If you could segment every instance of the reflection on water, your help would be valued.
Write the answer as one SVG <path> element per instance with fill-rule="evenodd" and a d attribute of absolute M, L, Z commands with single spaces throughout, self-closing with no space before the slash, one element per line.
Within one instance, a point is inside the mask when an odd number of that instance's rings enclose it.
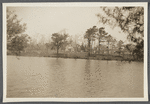
<path fill-rule="evenodd" d="M 134 62 L 128 63 L 130 62 L 111 61 L 95 60 L 73 59 L 53 58 L 31 57 L 20 57 L 20 60 L 13 56 L 8 56 L 7 59 L 7 97 L 58 97 L 58 98 L 62 97 L 77 98 L 77 97 L 82 98 L 89 98 L 94 97 L 92 98 L 111 97 L 143 97 L 143 63 L 138 62 Z"/>

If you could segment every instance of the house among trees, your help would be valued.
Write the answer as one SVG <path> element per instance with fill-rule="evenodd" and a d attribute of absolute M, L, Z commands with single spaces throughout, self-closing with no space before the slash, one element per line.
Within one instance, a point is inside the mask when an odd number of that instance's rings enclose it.
<path fill-rule="evenodd" d="M 73 44 L 69 44 L 68 46 L 67 44 L 65 51 L 68 52 L 74 52 L 75 50 L 73 46 L 71 45 Z"/>
<path fill-rule="evenodd" d="M 76 43 L 74 42 L 72 42 L 66 46 L 65 51 L 68 52 L 75 52 L 77 47 Z"/>

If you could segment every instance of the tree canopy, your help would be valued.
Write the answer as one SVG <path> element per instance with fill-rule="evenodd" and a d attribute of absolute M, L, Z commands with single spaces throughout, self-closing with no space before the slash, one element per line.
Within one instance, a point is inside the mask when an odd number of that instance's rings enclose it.
<path fill-rule="evenodd" d="M 21 33 L 25 32 L 26 28 L 26 24 L 24 23 L 25 24 L 21 24 L 21 20 L 18 19 L 16 14 L 15 13 L 15 12 L 10 11 L 7 7 L 7 49 L 13 53 L 14 54 L 19 55 L 21 51 L 23 51 L 27 45 L 29 38 L 27 34 L 23 34 Z"/>
<path fill-rule="evenodd" d="M 22 33 L 25 32 L 26 28 L 26 24 L 25 23 L 23 24 L 19 23 L 22 21 L 18 19 L 17 16 L 14 11 L 9 11 L 11 10 L 7 9 L 7 38 L 8 40 L 12 38 L 17 35 Z"/>
<path fill-rule="evenodd" d="M 130 36 L 130 40 L 132 38 L 136 38 L 136 33 L 138 33 L 142 35 L 140 36 L 144 36 L 144 8 L 142 7 L 113 7 L 115 8 L 102 7 L 103 10 L 106 15 L 107 16 L 100 15 L 102 14 L 97 14 L 97 15 L 99 18 L 99 22 L 101 22 L 105 24 L 108 24 L 114 27 L 119 26 L 123 32 L 129 33 L 127 34 Z"/>
<path fill-rule="evenodd" d="M 53 42 L 52 43 L 53 47 L 56 47 L 57 51 L 57 55 L 58 55 L 59 49 L 64 47 L 64 46 L 67 42 L 68 34 L 64 33 L 65 34 L 53 33 L 51 39 L 52 37 Z"/>
<path fill-rule="evenodd" d="M 105 15 L 99 14 L 101 13 L 97 14 L 97 15 L 99 19 L 99 23 L 100 22 L 104 24 L 107 24 L 113 28 L 117 27 L 121 27 L 119 28 L 124 32 L 128 34 L 127 39 L 128 39 L 133 42 L 137 44 L 136 49 L 136 50 L 140 50 L 141 51 L 137 53 L 137 51 L 133 51 L 134 54 L 138 56 L 139 56 L 139 53 L 143 54 L 143 50 L 144 50 L 142 46 L 144 46 L 144 42 L 142 41 L 144 41 L 143 36 L 144 38 L 144 8 L 142 7 L 102 7 L 103 12 L 104 10 Z"/>
<path fill-rule="evenodd" d="M 92 26 L 94 27 L 87 29 L 86 34 L 85 32 L 84 38 L 88 40 L 88 56 L 90 56 L 90 50 L 91 46 L 90 48 L 91 44 L 91 41 L 95 40 L 95 34 L 98 30 L 96 26 Z"/>
<path fill-rule="evenodd" d="M 30 37 L 27 36 L 29 35 L 23 34 L 20 36 L 18 35 L 13 38 L 12 37 L 11 44 L 8 44 L 8 49 L 11 50 L 12 53 L 16 55 L 20 55 L 21 51 L 22 51 L 27 47 L 28 43 L 28 41 Z"/>
<path fill-rule="evenodd" d="M 108 33 L 106 32 L 104 27 L 100 27 L 102 28 L 99 28 L 99 32 L 96 34 L 97 36 L 99 46 L 99 50 L 98 52 L 100 55 L 100 43 L 103 39 Z"/>

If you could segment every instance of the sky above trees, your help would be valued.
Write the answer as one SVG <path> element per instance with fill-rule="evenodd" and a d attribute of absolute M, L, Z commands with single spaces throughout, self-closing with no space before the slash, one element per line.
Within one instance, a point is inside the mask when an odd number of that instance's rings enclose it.
<path fill-rule="evenodd" d="M 22 19 L 21 23 L 25 23 L 27 24 L 27 28 L 25 33 L 34 38 L 37 38 L 38 36 L 42 35 L 46 37 L 46 39 L 50 39 L 52 34 L 58 32 L 65 29 L 68 34 L 73 37 L 78 36 L 76 37 L 80 36 L 80 38 L 82 38 L 82 36 L 84 36 L 86 30 L 91 27 L 93 26 L 102 27 L 102 26 L 106 28 L 104 29 L 115 38 L 118 40 L 122 40 L 125 41 L 127 36 L 127 35 L 121 32 L 119 32 L 120 30 L 120 28 L 111 29 L 109 26 L 105 26 L 102 24 L 100 24 L 96 15 L 96 14 L 100 13 L 103 14 L 103 11 L 99 8 L 101 7 L 9 7 L 9 10 L 13 11 L 17 14 L 18 18 L 18 19 Z M 81 41 L 83 40 L 81 39 L 80 39 L 78 40 Z M 36 35 L 39 34 L 41 34 L 40 35 Z"/>

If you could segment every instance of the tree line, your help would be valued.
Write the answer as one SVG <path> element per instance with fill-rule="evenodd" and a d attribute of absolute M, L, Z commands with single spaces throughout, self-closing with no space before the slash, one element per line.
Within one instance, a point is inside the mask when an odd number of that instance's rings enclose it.
<path fill-rule="evenodd" d="M 97 16 L 99 18 L 99 22 L 103 24 L 107 24 L 113 28 L 118 27 L 124 32 L 128 34 L 127 39 L 136 44 L 134 48 L 132 44 L 133 43 L 123 46 L 137 59 L 143 59 L 144 51 L 144 24 L 144 8 L 142 7 L 116 7 L 112 8 L 106 7 L 101 7 L 106 15 L 107 16 L 104 16 L 99 13 Z M 16 55 L 20 55 L 20 53 L 26 49 L 30 44 L 31 47 L 31 37 L 24 33 L 27 28 L 26 24 L 21 24 L 21 20 L 18 19 L 16 14 L 8 9 L 7 10 L 7 50 Z M 80 47 L 81 49 L 88 52 L 88 57 L 89 55 L 90 57 L 93 46 L 92 48 L 92 44 L 96 39 L 98 42 L 98 54 L 100 54 L 100 51 L 101 43 L 106 42 L 108 43 L 107 47 L 109 52 L 110 43 L 114 43 L 112 45 L 116 42 L 116 38 L 115 40 L 111 35 L 106 32 L 104 27 L 99 28 L 95 26 L 93 26 L 85 31 L 84 38 L 85 39 L 87 39 L 87 45 L 79 45 L 75 47 L 81 46 Z M 69 41 L 67 40 L 69 36 L 67 33 L 62 33 L 64 34 L 58 33 L 53 33 L 51 37 L 52 42 L 46 43 L 44 45 L 47 49 L 50 48 L 56 50 L 58 55 L 60 49 L 65 51 L 66 46 L 70 44 L 72 40 Z M 120 53 L 123 42 L 123 41 L 119 40 L 117 46 L 119 50 L 118 52 Z M 136 34 L 140 34 L 140 37 L 137 37 Z M 128 15 L 123 15 L 126 14 Z"/>
<path fill-rule="evenodd" d="M 144 53 L 144 7 L 137 6 L 139 7 L 116 7 L 112 8 L 108 7 L 101 7 L 106 15 L 106 16 L 103 15 L 99 13 L 97 16 L 99 18 L 99 22 L 104 23 L 102 24 L 107 24 L 113 28 L 118 27 L 124 32 L 128 34 L 127 39 L 136 44 L 136 45 L 133 49 L 131 46 L 133 45 L 131 44 L 126 45 L 126 47 L 132 54 L 137 60 L 143 59 Z M 139 35 L 141 36 L 136 36 Z"/>

